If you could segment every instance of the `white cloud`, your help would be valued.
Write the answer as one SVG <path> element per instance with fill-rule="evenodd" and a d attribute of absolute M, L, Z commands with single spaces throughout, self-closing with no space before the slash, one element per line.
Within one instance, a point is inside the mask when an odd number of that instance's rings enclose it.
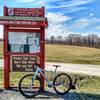
<path fill-rule="evenodd" d="M 75 29 L 73 30 L 77 29 L 75 30 L 79 29 L 83 29 L 91 25 L 97 24 L 100 23 L 100 19 L 99 18 L 95 18 L 91 17 L 93 18 L 83 18 L 79 19 L 74 22 L 73 23 L 72 25 L 68 26 L 68 29 Z"/>
<path fill-rule="evenodd" d="M 36 0 L 16 0 L 19 2 L 24 3 L 28 3 L 38 1 Z"/>
<path fill-rule="evenodd" d="M 91 3 L 95 1 L 96 0 L 71 0 L 67 1 L 63 1 L 61 2 L 60 0 L 59 5 L 55 6 L 57 5 L 46 5 L 46 8 L 49 9 L 62 9 L 60 10 L 64 13 L 70 13 L 79 11 L 83 10 L 87 10 L 88 8 L 85 4 Z M 93 16 L 92 12 L 90 16 Z M 51 1 L 52 1 L 53 0 L 51 0 Z"/>
<path fill-rule="evenodd" d="M 51 12 L 47 14 L 47 17 L 50 23 L 58 24 L 61 23 L 65 22 L 72 19 L 71 18 L 71 17 L 63 15 L 62 13 L 51 13 Z"/>
<path fill-rule="evenodd" d="M 49 5 L 48 8 L 63 8 L 76 7 L 77 5 L 77 7 L 85 4 L 90 3 L 96 0 L 69 0 L 71 1 L 61 2 L 60 1 L 60 5 L 56 6 L 53 6 Z"/>
<path fill-rule="evenodd" d="M 57 1 L 58 2 L 63 0 L 17 0 L 17 2 L 27 3 L 31 3 L 31 2 L 35 3 L 40 2 L 51 3 Z"/>
<path fill-rule="evenodd" d="M 90 13 L 89 16 L 92 17 L 94 16 L 94 13 Z"/>
<path fill-rule="evenodd" d="M 82 30 L 86 30 L 88 26 L 90 26 L 100 24 L 100 19 L 98 18 L 91 17 L 90 19 L 90 17 L 86 18 L 81 18 L 74 21 L 70 24 L 64 24 L 66 23 L 71 20 L 72 20 L 72 18 L 68 16 L 66 16 L 60 13 L 49 13 L 48 12 L 47 17 L 49 21 L 49 26 L 47 30 L 46 31 L 46 37 L 50 37 L 52 35 L 58 36 L 59 35 L 65 36 L 70 33 L 74 33 L 74 31 Z M 100 29 L 100 27 L 97 27 L 97 29 Z M 84 32 L 83 34 L 85 34 Z"/>
<path fill-rule="evenodd" d="M 78 19 L 80 20 L 76 20 L 74 24 L 73 24 L 71 28 L 75 28 L 82 29 L 86 27 L 91 24 L 91 21 L 87 19 Z"/>
<path fill-rule="evenodd" d="M 47 10 L 48 9 L 53 9 L 57 8 L 55 9 L 59 8 L 62 9 L 66 9 L 66 11 L 71 12 L 73 12 L 87 9 L 87 7 L 85 7 L 85 3 L 86 4 L 96 1 L 94 0 L 67 0 L 69 1 L 65 0 L 17 0 L 17 2 L 24 3 L 28 3 L 32 6 L 33 5 L 38 7 L 43 6 L 45 6 Z M 56 6 L 54 2 L 57 2 L 57 4 Z"/>
<path fill-rule="evenodd" d="M 66 25 L 64 25 L 65 22 L 71 20 L 71 17 L 63 15 L 64 14 L 58 13 L 48 13 L 47 16 L 49 22 L 49 26 L 47 30 L 46 31 L 46 37 L 49 37 L 53 35 L 57 36 L 60 35 L 65 35 L 67 31 L 67 29 Z"/>
<path fill-rule="evenodd" d="M 3 27 L 4 26 L 0 25 L 0 38 L 3 38 Z"/>
<path fill-rule="evenodd" d="M 70 7 L 74 6 L 78 6 L 82 5 L 96 1 L 94 0 L 72 0 L 71 3 L 70 1 L 68 6 Z"/>
<path fill-rule="evenodd" d="M 100 30 L 100 26 L 98 26 L 97 25 L 96 30 Z"/>
<path fill-rule="evenodd" d="M 50 5 L 48 4 L 56 1 L 59 2 L 56 0 L 17 0 L 17 2 L 24 3 L 29 3 L 30 5 L 39 6 L 45 6 Z M 58 0 L 61 1 L 63 0 Z"/>
<path fill-rule="evenodd" d="M 53 35 L 54 36 L 60 36 L 58 35 L 62 36 L 66 36 L 67 29 L 64 25 L 60 24 L 62 25 L 55 25 L 51 24 L 48 28 L 47 30 L 46 28 L 46 37 L 49 37 Z"/>
<path fill-rule="evenodd" d="M 85 7 L 69 7 L 71 8 L 67 8 L 64 12 L 64 13 L 68 12 L 66 13 L 71 13 L 83 10 L 87 10 L 89 8 Z"/>

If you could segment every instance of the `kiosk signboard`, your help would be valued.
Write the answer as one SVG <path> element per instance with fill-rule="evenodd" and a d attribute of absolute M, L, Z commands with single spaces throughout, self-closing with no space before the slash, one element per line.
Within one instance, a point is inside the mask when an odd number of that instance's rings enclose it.
<path fill-rule="evenodd" d="M 8 44 L 9 42 L 8 47 L 8 51 L 12 53 L 23 53 L 21 54 L 26 53 L 30 53 L 28 54 L 35 53 L 40 53 L 40 33 L 31 32 L 33 33 L 27 32 L 9 32 L 8 35 Z M 35 61 L 36 61 L 40 62 L 39 61 L 38 57 L 39 58 L 38 56 L 27 55 L 29 56 L 21 55 L 16 55 L 11 56 L 11 65 L 10 63 L 12 71 L 18 71 L 22 72 L 29 71 L 27 72 L 32 71 L 30 72 L 34 71 L 33 65 Z"/>
<path fill-rule="evenodd" d="M 34 62 L 38 60 L 38 57 L 36 56 L 24 56 L 26 55 L 22 56 L 13 55 L 12 57 L 11 55 L 11 59 L 12 71 L 18 71 L 22 72 L 29 71 L 27 72 L 31 71 L 29 72 L 35 71 L 35 68 L 33 68 L 33 64 L 36 63 Z"/>

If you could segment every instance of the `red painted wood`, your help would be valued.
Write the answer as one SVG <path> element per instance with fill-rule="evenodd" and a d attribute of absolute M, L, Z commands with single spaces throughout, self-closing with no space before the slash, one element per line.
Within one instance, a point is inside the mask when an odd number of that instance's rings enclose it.
<path fill-rule="evenodd" d="M 41 27 L 40 41 L 40 47 L 41 45 L 40 49 L 40 53 L 41 57 L 40 60 L 40 64 L 43 70 L 44 68 L 45 70 L 45 45 L 44 47 L 45 43 L 44 44 L 45 40 L 45 36 L 44 33 L 45 35 L 44 27 Z M 41 76 L 40 76 L 42 80 L 42 91 L 44 91 L 44 78 Z M 45 17 L 44 13 L 45 13 L 44 7 L 42 7 L 42 11 L 43 11 L 42 17 Z M 44 72 L 44 74 L 45 74 L 45 73 Z"/>
<path fill-rule="evenodd" d="M 26 32 L 32 33 L 36 32 L 40 33 L 40 30 L 34 30 L 30 29 L 32 30 L 28 29 L 23 29 L 25 30 L 21 29 L 7 29 L 7 32 Z M 17 33 L 19 34 L 21 33 Z"/>
<path fill-rule="evenodd" d="M 43 13 L 41 8 L 8 8 L 8 15 L 11 14 L 14 16 L 27 16 L 40 17 L 42 16 L 42 12 Z"/>
<path fill-rule="evenodd" d="M 2 22 L 4 26 L 4 87 L 5 89 L 9 89 L 10 85 L 10 75 L 9 77 L 10 69 L 10 59 L 12 55 L 27 55 L 25 56 L 30 55 L 30 56 L 32 55 L 34 56 L 35 55 L 40 57 L 40 62 L 39 62 L 42 68 L 45 69 L 45 27 L 48 25 L 47 22 L 35 22 L 38 23 L 34 25 L 32 24 L 28 25 L 30 24 L 25 25 L 23 24 L 19 24 L 19 25 L 14 22 L 14 24 L 12 24 L 8 22 L 4 23 L 6 22 Z M 8 33 L 10 32 L 27 32 L 32 33 L 36 32 L 40 33 L 40 52 L 38 53 L 18 53 L 14 52 L 12 53 L 7 50 L 8 46 Z M 33 9 L 35 8 L 30 9 L 32 8 L 28 9 L 31 11 L 32 9 L 33 13 L 36 9 L 40 11 L 41 13 L 42 11 L 41 17 L 45 17 L 45 14 L 44 7 L 40 8 L 37 8 Z M 15 8 L 13 9 L 18 11 L 18 14 L 20 10 L 20 12 L 24 11 L 22 12 L 27 12 L 28 8 Z M 8 14 L 8 8 L 6 7 L 4 7 L 4 16 L 7 16 Z M 42 90 L 44 90 L 44 79 L 41 75 L 42 81 L 43 79 L 42 86 Z M 40 28 L 38 29 L 29 29 L 31 28 Z M 31 13 L 28 15 L 31 16 Z M 15 15 L 15 10 L 14 13 Z M 15 30 L 14 28 L 15 26 Z M 17 33 L 19 34 L 21 33 Z"/>
<path fill-rule="evenodd" d="M 10 86 L 9 81 L 10 80 L 9 77 L 10 79 L 9 74 L 9 68 L 7 67 L 9 67 L 8 63 L 9 59 L 8 55 L 6 55 L 7 51 L 7 31 L 6 31 L 8 26 L 4 25 L 4 87 L 5 89 L 9 89 L 9 84 Z M 7 16 L 7 7 L 4 7 L 4 16 Z"/>
<path fill-rule="evenodd" d="M 27 20 L 29 21 L 23 20 L 6 20 L 0 19 L 0 24 L 3 25 L 17 25 L 30 26 L 34 26 L 32 27 L 39 26 L 37 27 L 45 26 L 46 27 L 47 26 L 44 22 L 40 21 L 39 22 L 33 21 Z"/>
<path fill-rule="evenodd" d="M 41 43 L 40 47 L 41 45 L 40 49 L 41 47 L 40 51 L 41 49 L 40 53 L 41 57 L 40 60 L 40 64 L 43 70 L 44 68 L 45 70 L 45 44 L 44 37 L 45 39 L 44 35 L 45 37 L 44 32 L 44 28 L 41 28 L 41 34 L 40 38 L 42 39 L 40 39 L 41 41 L 40 45 Z M 44 79 L 41 75 L 42 83 L 42 89 L 44 92 Z M 45 74 L 45 73 L 44 72 L 44 74 Z"/>

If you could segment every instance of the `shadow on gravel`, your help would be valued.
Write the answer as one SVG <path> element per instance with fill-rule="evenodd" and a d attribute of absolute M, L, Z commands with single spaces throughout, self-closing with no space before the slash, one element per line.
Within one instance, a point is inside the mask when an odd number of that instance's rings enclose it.
<path fill-rule="evenodd" d="M 42 97 L 40 96 L 34 98 L 37 99 L 42 99 L 40 100 L 45 99 L 54 99 L 67 100 L 100 100 L 100 95 L 99 94 L 95 94 L 83 93 L 70 92 L 62 96 L 63 95 L 58 95 L 58 94 L 45 91 L 45 92 L 42 93 Z M 44 94 L 44 98 L 43 96 Z"/>
<path fill-rule="evenodd" d="M 2 89 L 0 89 L 0 93 L 1 93 L 5 90 Z"/>
<path fill-rule="evenodd" d="M 5 89 L 3 93 L 2 91 L 0 94 L 4 93 L 4 95 L 7 94 L 12 94 L 10 93 L 14 94 L 12 96 L 14 97 L 13 100 L 35 100 L 35 99 L 38 100 L 100 100 L 100 94 L 96 94 L 82 93 L 78 93 L 74 91 L 72 92 L 70 92 L 62 96 L 63 95 L 59 95 L 55 93 L 46 91 L 41 93 L 37 96 L 34 98 L 29 99 L 22 96 L 18 91 L 18 89 L 13 89 L 9 90 L 6 90 L 9 92 L 5 92 Z M 10 100 L 12 99 L 7 99 Z M 17 96 L 17 99 L 16 98 Z"/>
<path fill-rule="evenodd" d="M 63 100 L 100 100 L 100 94 L 96 94 L 82 93 L 71 92 L 63 96 Z"/>
<path fill-rule="evenodd" d="M 59 99 L 63 97 L 59 95 L 58 94 L 47 91 L 43 91 L 45 92 L 40 93 L 40 95 L 34 98 L 37 99 L 42 99 L 40 100 L 44 99 L 48 99 L 46 100 L 51 99 Z"/>

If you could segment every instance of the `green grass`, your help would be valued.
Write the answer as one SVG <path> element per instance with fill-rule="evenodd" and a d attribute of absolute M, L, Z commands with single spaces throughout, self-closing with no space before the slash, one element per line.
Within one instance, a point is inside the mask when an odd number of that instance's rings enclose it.
<path fill-rule="evenodd" d="M 83 77 L 85 78 L 81 80 L 78 80 L 77 85 L 77 92 L 82 93 L 86 93 L 95 94 L 99 94 L 100 96 L 100 77 L 92 76 L 85 75 L 79 74 L 81 75 L 77 74 L 73 74 L 69 76 L 75 76 L 72 78 L 74 79 L 74 77 Z"/>
<path fill-rule="evenodd" d="M 3 57 L 3 42 L 0 42 L 0 59 L 4 58 Z"/>
<path fill-rule="evenodd" d="M 71 78 L 74 82 L 75 78 L 84 78 L 82 80 L 78 80 L 77 83 L 77 88 L 76 89 L 77 93 L 89 93 L 94 94 L 92 93 L 97 94 L 99 94 L 100 96 L 100 77 L 95 76 L 91 76 L 83 74 L 77 74 L 71 73 L 67 73 Z M 55 73 L 52 72 L 46 72 L 46 76 L 49 80 L 52 79 L 52 75 Z"/>
<path fill-rule="evenodd" d="M 56 62 L 71 63 L 86 64 L 100 64 L 100 49 L 92 48 L 84 47 L 74 46 L 70 46 L 60 45 L 62 46 L 58 45 L 46 45 L 46 61 L 52 62 Z"/>
<path fill-rule="evenodd" d="M 3 87 L 3 79 L 4 79 L 3 75 L 3 71 L 0 67 L 0 87 Z"/>

